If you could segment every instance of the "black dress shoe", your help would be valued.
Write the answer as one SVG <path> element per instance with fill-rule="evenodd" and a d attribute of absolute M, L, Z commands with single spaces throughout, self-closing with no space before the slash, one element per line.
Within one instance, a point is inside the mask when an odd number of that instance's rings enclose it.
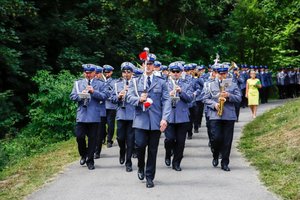
<path fill-rule="evenodd" d="M 228 165 L 224 165 L 220 168 L 223 170 L 228 172 L 229 170 L 230 172 L 230 167 L 229 169 Z"/>
<path fill-rule="evenodd" d="M 120 155 L 119 160 L 119 162 L 122 166 L 124 164 L 125 160 L 125 155 L 123 156 L 124 155 Z"/>
<path fill-rule="evenodd" d="M 145 174 L 144 173 L 144 169 L 138 169 L 138 176 L 139 180 L 144 180 Z"/>
<path fill-rule="evenodd" d="M 182 170 L 180 166 L 175 166 L 175 165 L 171 168 L 174 169 L 176 171 L 182 171 Z"/>
<path fill-rule="evenodd" d="M 100 157 L 100 153 L 95 153 L 94 155 L 94 159 L 99 159 Z"/>
<path fill-rule="evenodd" d="M 213 159 L 212 161 L 212 165 L 215 167 L 217 167 L 219 163 L 218 157 L 217 159 Z"/>
<path fill-rule="evenodd" d="M 190 140 L 192 139 L 192 136 L 188 136 L 187 139 Z"/>
<path fill-rule="evenodd" d="M 90 163 L 87 164 L 89 170 L 94 170 L 95 168 L 94 164 Z"/>
<path fill-rule="evenodd" d="M 166 166 L 170 166 L 171 164 L 171 159 L 169 158 L 165 158 L 165 162 Z"/>
<path fill-rule="evenodd" d="M 85 157 L 81 157 L 80 164 L 80 165 L 84 165 L 86 162 L 86 158 Z"/>
<path fill-rule="evenodd" d="M 154 186 L 154 185 L 153 181 L 149 179 L 148 181 L 147 179 L 146 186 L 148 188 L 153 188 Z"/>
<path fill-rule="evenodd" d="M 132 172 L 132 166 L 126 166 L 126 172 Z"/>
<path fill-rule="evenodd" d="M 199 133 L 199 130 L 198 129 L 194 129 L 194 133 Z"/>

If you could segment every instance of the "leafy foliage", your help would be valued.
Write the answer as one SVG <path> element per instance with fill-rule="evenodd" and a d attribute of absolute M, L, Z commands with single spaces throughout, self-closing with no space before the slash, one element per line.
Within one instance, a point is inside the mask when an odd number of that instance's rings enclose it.
<path fill-rule="evenodd" d="M 73 132 L 75 123 L 76 106 L 73 102 L 69 100 L 69 95 L 72 89 L 73 83 L 76 77 L 67 71 L 63 71 L 57 75 L 53 75 L 49 71 L 41 70 L 33 77 L 33 81 L 38 85 L 38 90 L 36 94 L 30 95 L 32 102 L 29 114 L 30 123 L 13 139 L 8 139 L 1 142 L 0 155 L 0 166 L 5 165 L 9 162 L 15 162 L 15 159 L 25 156 L 28 156 L 36 153 L 42 151 L 45 146 L 64 140 L 66 140 L 73 136 Z M 4 109 L 3 111 L 3 116 L 7 115 Z M 0 123 L 3 128 L 7 124 Z M 13 119 L 14 115 L 9 118 Z M 12 122 L 16 121 L 11 120 Z"/>
<path fill-rule="evenodd" d="M 16 128 L 15 127 L 16 123 L 20 120 L 22 116 L 17 112 L 12 102 L 11 103 L 11 98 L 13 98 L 13 94 L 12 91 L 6 91 L 2 93 L 0 93 L 0 138 L 2 138 L 6 135 L 7 136 L 15 136 L 17 132 Z"/>

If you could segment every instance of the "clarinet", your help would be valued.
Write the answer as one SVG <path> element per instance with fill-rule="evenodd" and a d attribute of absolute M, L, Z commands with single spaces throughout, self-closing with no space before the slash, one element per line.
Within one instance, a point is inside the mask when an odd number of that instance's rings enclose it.
<path fill-rule="evenodd" d="M 85 107 L 86 109 L 89 99 L 87 98 L 84 99 L 83 107 Z M 88 84 L 90 87 L 90 80 L 88 80 Z"/>
<path fill-rule="evenodd" d="M 128 84 L 129 84 L 128 80 L 126 80 L 126 83 L 124 85 L 125 94 L 122 100 L 122 104 L 121 108 L 124 109 L 125 109 L 126 105 L 125 107 L 126 101 L 126 97 Z M 126 87 L 126 91 L 125 89 Z"/>

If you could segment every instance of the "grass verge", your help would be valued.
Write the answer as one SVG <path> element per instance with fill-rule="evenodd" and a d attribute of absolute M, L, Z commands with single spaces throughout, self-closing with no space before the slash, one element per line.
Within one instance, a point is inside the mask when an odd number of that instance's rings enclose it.
<path fill-rule="evenodd" d="M 0 199 L 12 200 L 13 199 L 22 199 L 36 190 L 52 178 L 59 172 L 63 169 L 63 167 L 71 162 L 75 161 L 78 157 L 77 147 L 75 138 L 73 138 L 68 141 L 57 143 L 46 148 L 42 153 L 32 156 L 33 157 L 22 158 L 14 165 L 7 168 L 0 172 Z"/>
<path fill-rule="evenodd" d="M 280 196 L 284 199 L 293 200 L 300 200 L 300 116 L 300 99 L 297 99 L 263 114 L 245 126 L 243 131 L 243 135 L 239 144 L 239 147 L 249 161 L 259 170 L 261 179 L 269 189 Z"/>

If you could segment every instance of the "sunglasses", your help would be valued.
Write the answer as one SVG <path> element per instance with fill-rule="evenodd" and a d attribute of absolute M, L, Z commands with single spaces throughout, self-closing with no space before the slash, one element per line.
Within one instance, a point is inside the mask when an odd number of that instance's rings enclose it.
<path fill-rule="evenodd" d="M 172 73 L 180 73 L 180 71 L 172 71 Z"/>
<path fill-rule="evenodd" d="M 110 73 L 110 71 L 104 71 L 106 72 L 102 72 L 105 73 Z"/>
<path fill-rule="evenodd" d="M 147 62 L 147 65 L 153 65 L 155 63 L 151 63 Z"/>

